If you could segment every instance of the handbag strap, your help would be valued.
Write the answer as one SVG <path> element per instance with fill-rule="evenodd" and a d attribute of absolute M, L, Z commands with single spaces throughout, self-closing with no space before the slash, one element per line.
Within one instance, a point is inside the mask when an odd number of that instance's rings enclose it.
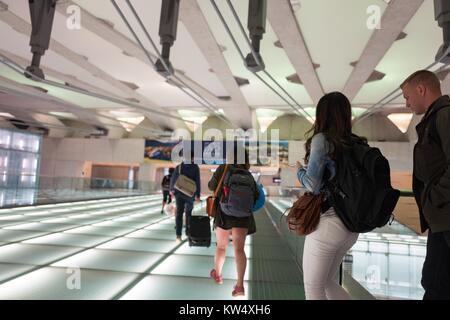
<path fill-rule="evenodd" d="M 218 184 L 214 193 L 214 197 L 217 197 L 219 190 L 222 184 L 228 168 L 228 165 L 225 165 L 225 168 L 221 178 Z"/>

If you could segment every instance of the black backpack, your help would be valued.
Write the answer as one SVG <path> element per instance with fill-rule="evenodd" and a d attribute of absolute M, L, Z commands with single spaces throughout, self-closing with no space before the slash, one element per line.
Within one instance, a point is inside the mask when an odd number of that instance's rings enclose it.
<path fill-rule="evenodd" d="M 221 200 L 220 205 L 222 212 L 228 215 L 236 217 L 248 217 L 252 215 L 253 211 L 253 207 L 255 202 L 256 186 L 253 176 L 248 170 L 230 166 L 228 171 L 224 180 L 223 192 L 223 196 Z"/>
<path fill-rule="evenodd" d="M 400 191 L 392 188 L 390 177 L 390 169 L 388 160 L 384 157 L 378 148 L 374 148 L 365 143 L 359 142 L 352 142 L 354 143 L 344 145 L 336 162 L 336 176 L 329 182 L 326 187 L 330 204 L 334 207 L 335 211 L 349 231 L 361 233 L 368 232 L 378 227 L 382 227 L 388 223 L 391 217 L 400 195 Z"/>

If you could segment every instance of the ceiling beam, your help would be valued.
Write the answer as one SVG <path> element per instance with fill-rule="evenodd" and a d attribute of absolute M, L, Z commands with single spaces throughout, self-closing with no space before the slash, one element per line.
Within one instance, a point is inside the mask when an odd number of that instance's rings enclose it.
<path fill-rule="evenodd" d="M 89 62 L 87 58 L 76 53 L 52 38 L 50 41 L 49 49 L 56 53 L 90 73 L 92 75 L 108 83 L 127 95 L 140 101 L 141 104 L 144 108 L 156 110 L 162 112 L 167 112 L 156 104 L 156 103 L 141 95 L 123 83 L 102 70 L 95 65 Z M 6 10 L 0 10 L 0 20 L 6 23 L 16 31 L 25 35 L 28 37 L 31 33 L 31 24 L 13 13 L 6 6 Z M 150 116 L 159 124 L 168 128 L 175 129 L 178 121 L 154 114 Z M 0 5 L 4 3 L 0 0 Z M 83 27 L 85 22 L 83 20 Z"/>
<path fill-rule="evenodd" d="M 142 48 L 125 35 L 114 29 L 114 27 L 106 23 L 101 19 L 93 15 L 71 0 L 65 0 L 67 1 L 57 3 L 56 10 L 60 13 L 65 15 L 67 7 L 71 5 L 79 6 L 84 28 L 95 34 L 111 44 L 123 50 L 126 54 L 135 58 L 149 66 L 153 70 L 154 66 L 150 65 L 148 58 Z M 224 108 L 233 105 L 230 101 L 223 100 L 218 97 L 196 82 L 182 73 L 178 71 L 177 76 L 188 85 L 214 105 L 220 108 Z M 158 58 L 151 53 L 150 54 L 154 60 Z"/>
<path fill-rule="evenodd" d="M 345 85 L 343 92 L 351 101 L 356 97 L 358 93 L 377 66 L 422 5 L 425 0 L 392 0 L 386 8 L 380 22 L 380 29 L 375 29 L 372 35 Z"/>
<path fill-rule="evenodd" d="M 269 0 L 267 3 L 267 13 L 269 22 L 282 45 L 285 52 L 296 72 L 306 89 L 315 105 L 323 95 L 324 91 L 314 67 L 312 60 L 296 18 L 289 1 L 285 0 Z"/>
<path fill-rule="evenodd" d="M 196 1 L 180 1 L 180 19 L 183 23 L 200 49 L 219 80 L 232 99 L 232 105 L 224 109 L 225 116 L 232 122 L 242 128 L 252 128 L 250 108 L 239 87 L 209 27 L 208 23 Z"/>
<path fill-rule="evenodd" d="M 121 97 L 113 94 L 108 91 L 92 85 L 80 80 L 74 76 L 69 74 L 66 74 L 44 66 L 42 67 L 44 74 L 63 81 L 77 87 L 88 91 L 94 93 L 96 93 L 112 97 L 119 99 L 126 99 L 126 97 Z M 24 66 L 30 63 L 28 60 L 9 51 L 0 49 L 0 53 L 4 55 L 19 65 Z"/>

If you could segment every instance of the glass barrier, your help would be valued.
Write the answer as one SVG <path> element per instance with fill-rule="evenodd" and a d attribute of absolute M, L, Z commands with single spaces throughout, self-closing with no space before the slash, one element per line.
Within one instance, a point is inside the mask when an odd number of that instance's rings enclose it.
<path fill-rule="evenodd" d="M 424 292 L 420 283 L 422 266 L 425 258 L 427 238 L 417 234 L 409 228 L 395 220 L 389 225 L 375 229 L 370 232 L 360 234 L 358 240 L 344 258 L 343 265 L 343 283 L 345 287 L 359 285 L 373 296 L 379 299 L 422 299 Z M 302 249 L 305 237 L 297 236 L 288 230 L 286 219 L 288 210 L 296 199 L 296 195 L 304 191 L 304 188 L 281 188 L 276 191 L 284 196 L 273 196 L 267 199 L 266 206 L 268 212 L 282 234 L 300 266 L 302 261 Z M 356 290 L 359 294 L 363 292 L 361 288 Z"/>
<path fill-rule="evenodd" d="M 32 205 L 53 203 L 71 201 L 95 199 L 126 196 L 150 194 L 158 192 L 159 184 L 149 181 L 136 181 L 95 178 L 50 177 L 46 176 L 39 176 L 26 174 L 14 175 L 6 173 L 0 173 L 0 207 L 10 207 L 26 205 Z"/>

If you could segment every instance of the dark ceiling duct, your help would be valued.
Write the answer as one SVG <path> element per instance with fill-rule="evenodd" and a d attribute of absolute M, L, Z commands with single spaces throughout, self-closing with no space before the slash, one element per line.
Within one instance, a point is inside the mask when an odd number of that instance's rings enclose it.
<path fill-rule="evenodd" d="M 443 34 L 444 42 L 437 53 L 436 60 L 439 60 L 446 51 L 450 46 L 450 0 L 434 0 L 435 12 L 435 18 L 439 25 L 443 30 Z M 450 55 L 447 55 L 441 62 L 446 64 L 450 64 Z"/>
<path fill-rule="evenodd" d="M 266 26 L 267 4 L 266 0 L 249 0 L 248 19 L 248 25 L 249 35 L 251 40 L 251 44 L 254 52 L 248 54 L 245 59 L 246 67 L 250 70 L 254 72 L 258 72 L 264 70 L 265 66 L 262 58 L 260 54 L 260 43 L 262 39 L 265 32 Z"/>
<path fill-rule="evenodd" d="M 40 67 L 40 61 L 46 50 L 48 50 L 54 18 L 55 8 L 57 0 L 29 0 L 30 15 L 31 17 L 32 32 L 30 38 L 31 51 L 33 54 L 31 65 L 26 70 L 39 78 L 45 79 L 44 73 Z M 28 74 L 25 75 L 30 78 Z"/>
<path fill-rule="evenodd" d="M 158 59 L 155 64 L 156 71 L 165 77 L 175 74 L 174 73 L 173 67 L 170 62 L 170 48 L 174 43 L 176 39 L 177 31 L 177 25 L 179 13 L 179 0 L 163 0 L 162 3 L 159 30 L 160 42 L 162 46 L 162 50 L 161 55 L 164 62 Z"/>

